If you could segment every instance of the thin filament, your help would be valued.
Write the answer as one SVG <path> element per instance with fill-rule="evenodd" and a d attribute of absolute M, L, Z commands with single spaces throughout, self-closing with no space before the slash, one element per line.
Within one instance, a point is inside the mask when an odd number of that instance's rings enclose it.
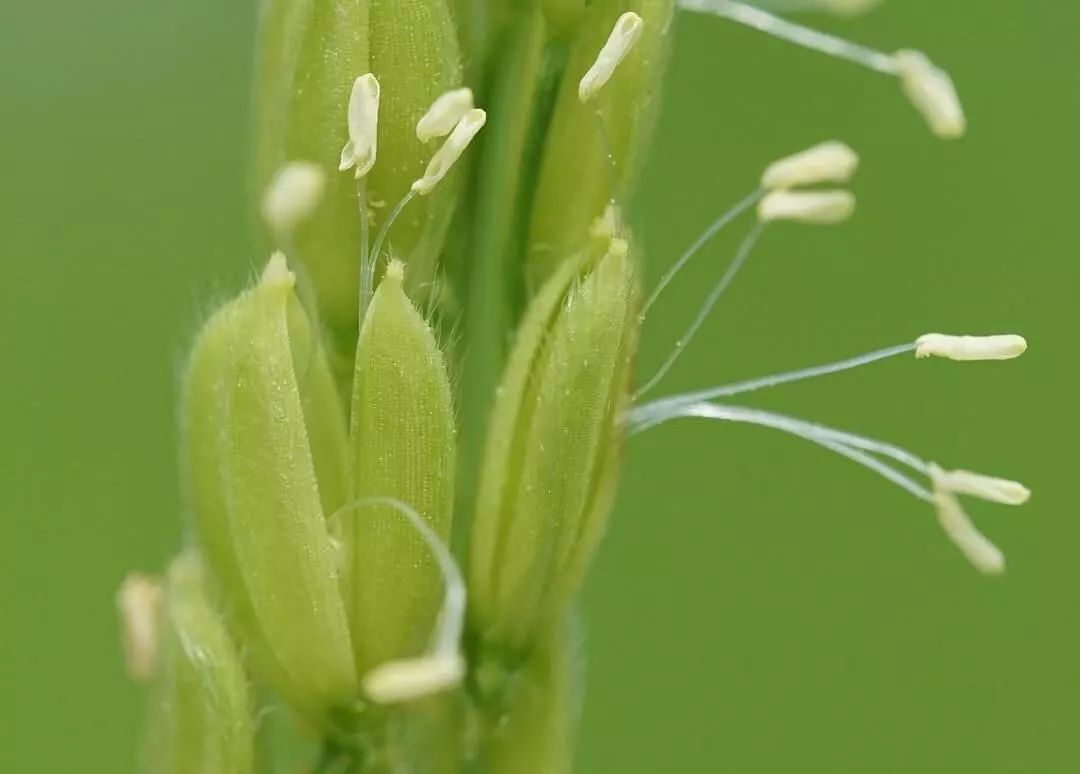
<path fill-rule="evenodd" d="M 734 21 L 803 47 L 821 52 L 831 56 L 853 62 L 881 73 L 897 75 L 897 67 L 892 57 L 881 52 L 851 42 L 786 20 L 758 8 L 730 0 L 680 0 L 679 4 L 682 9 L 711 14 Z"/>
<path fill-rule="evenodd" d="M 367 203 L 365 179 L 359 179 L 357 183 L 357 195 L 360 218 L 361 237 L 359 307 L 359 321 L 362 325 L 373 294 L 372 281 L 374 273 L 374 267 L 368 265 L 372 262 L 369 242 L 370 220 Z"/>
<path fill-rule="evenodd" d="M 705 401 L 746 394 L 759 390 L 833 374 L 853 369 L 876 362 L 912 352 L 917 348 L 914 342 L 879 350 L 832 363 L 767 376 L 660 399 L 635 407 L 631 413 L 631 422 L 636 417 L 642 420 L 652 416 L 663 416 L 679 408 Z"/>
<path fill-rule="evenodd" d="M 664 378 L 709 316 L 719 299 L 731 284 L 745 263 L 764 230 L 764 224 L 758 222 L 743 240 L 734 259 L 725 273 L 713 288 L 694 320 L 675 345 L 667 359 L 658 370 L 633 396 L 634 401 L 646 394 Z"/>
<path fill-rule="evenodd" d="M 911 465 L 921 472 L 926 472 L 926 463 L 910 453 L 891 445 L 765 411 L 736 406 L 702 403 L 687 408 L 679 416 L 703 418 L 751 424 L 779 430 L 830 449 L 875 472 L 922 500 L 933 502 L 933 496 L 925 487 L 874 457 L 869 452 L 883 453 L 905 464 Z"/>
<path fill-rule="evenodd" d="M 373 282 L 375 265 L 378 261 L 382 247 L 388 235 L 390 229 L 408 204 L 417 196 L 417 192 L 411 189 L 397 204 L 381 227 L 376 237 L 372 250 L 372 258 L 369 265 L 370 275 L 369 281 Z"/>
<path fill-rule="evenodd" d="M 664 275 L 643 306 L 642 315 L 646 315 L 668 286 L 687 263 L 723 229 L 736 218 L 759 201 L 763 195 L 763 191 L 758 189 L 739 202 L 725 213 L 720 216 L 707 228 L 694 241 Z"/>

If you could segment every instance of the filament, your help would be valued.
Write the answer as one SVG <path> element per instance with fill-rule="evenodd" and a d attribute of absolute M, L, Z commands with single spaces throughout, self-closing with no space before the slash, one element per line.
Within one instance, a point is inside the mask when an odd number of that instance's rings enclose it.
<path fill-rule="evenodd" d="M 891 75 L 899 75 L 895 60 L 889 55 L 861 45 L 783 19 L 759 8 L 730 0 L 679 0 L 680 7 L 687 10 L 710 14 L 737 22 L 800 46 L 821 52 L 834 57 L 856 63 L 875 71 Z"/>
<path fill-rule="evenodd" d="M 719 299 L 731 284 L 745 263 L 764 230 L 764 224 L 758 222 L 744 239 L 729 267 L 710 293 L 693 321 L 675 345 L 669 356 L 657 371 L 633 396 L 635 400 L 647 393 L 660 382 L 672 367 L 706 320 Z"/>

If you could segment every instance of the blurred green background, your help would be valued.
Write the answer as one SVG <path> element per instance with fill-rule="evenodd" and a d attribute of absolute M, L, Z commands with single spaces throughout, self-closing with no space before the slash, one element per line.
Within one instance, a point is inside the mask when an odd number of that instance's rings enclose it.
<path fill-rule="evenodd" d="M 945 463 L 1019 477 L 1037 492 L 1026 510 L 972 506 L 976 520 L 1007 551 L 1011 570 L 1000 582 L 979 578 L 942 536 L 929 509 L 839 458 L 771 431 L 685 421 L 633 440 L 616 519 L 588 588 L 589 678 L 581 757 L 584 772 L 1067 772 L 1080 770 L 1080 560 L 1075 455 L 1077 353 L 1076 187 L 1080 172 L 1076 37 L 1080 12 L 1073 3 L 947 0 L 892 0 L 869 18 L 822 24 L 885 49 L 920 46 L 953 72 L 973 125 L 967 139 L 951 145 L 933 140 L 890 80 L 715 20 L 681 16 L 665 111 L 642 198 L 641 225 L 654 278 L 707 221 L 749 190 L 766 161 L 835 135 L 863 153 L 857 219 L 841 229 L 776 228 L 665 386 L 672 390 L 833 360 L 931 331 L 1022 331 L 1033 343 L 1028 357 L 1011 365 L 894 362 L 762 395 L 756 404 L 892 439 Z M 143 697 L 123 677 L 112 593 L 129 568 L 159 569 L 179 541 L 174 417 L 178 366 L 199 319 L 261 260 L 247 242 L 244 177 L 254 0 L 233 4 L 198 0 L 60 0 L 50 3 L 6 3 L 0 13 L 0 222 L 3 226 L 0 538 L 0 771 L 123 772 L 132 770 Z M 654 368 L 740 236 L 731 232 L 708 252 L 649 319 L 641 368 Z"/>

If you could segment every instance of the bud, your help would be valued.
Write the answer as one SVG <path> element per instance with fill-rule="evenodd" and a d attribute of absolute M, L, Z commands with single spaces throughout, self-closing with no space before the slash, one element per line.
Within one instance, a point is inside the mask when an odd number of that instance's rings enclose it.
<path fill-rule="evenodd" d="M 198 559 L 190 554 L 175 560 L 168 574 L 168 586 L 162 619 L 162 661 L 153 710 L 146 753 L 150 760 L 149 770 L 173 772 L 177 774 L 248 774 L 254 771 L 254 744 L 255 726 L 247 680 L 238 651 L 206 594 Z"/>
<path fill-rule="evenodd" d="M 496 398 L 483 462 L 474 522 L 469 570 L 474 622 L 483 640 L 514 654 L 564 614 L 601 536 L 610 507 L 622 439 L 621 414 L 628 400 L 629 369 L 636 339 L 638 304 L 634 263 L 623 240 L 613 239 L 602 257 L 587 252 L 564 264 L 534 299 L 521 326 Z"/>
<path fill-rule="evenodd" d="M 856 204 L 855 197 L 848 191 L 790 191 L 780 190 L 768 194 L 761 201 L 758 207 L 759 219 L 763 224 L 781 220 L 816 225 L 830 225 L 839 223 L 849 219 L 855 210 Z"/>
<path fill-rule="evenodd" d="M 936 66 L 921 51 L 903 50 L 895 53 L 893 57 L 904 93 L 922 115 L 933 132 L 943 139 L 957 139 L 967 131 L 965 115 L 954 85 L 948 73 Z"/>
<path fill-rule="evenodd" d="M 356 498 L 393 498 L 413 508 L 444 543 L 448 541 L 452 520 L 455 430 L 452 394 L 443 355 L 428 324 L 404 294 L 404 265 L 395 261 L 390 264 L 374 296 L 359 337 L 352 401 L 352 469 Z M 437 563 L 420 532 L 390 507 L 379 505 L 345 511 L 341 524 L 348 555 L 346 586 L 356 663 L 362 674 L 385 663 L 411 657 L 425 650 L 441 605 L 443 582 Z"/>
<path fill-rule="evenodd" d="M 357 334 L 361 205 L 369 209 L 375 231 L 422 172 L 431 154 L 415 134 L 417 123 L 438 96 L 462 86 L 462 67 L 454 21 L 446 0 L 398 0 L 376 3 L 365 0 L 327 0 L 323 1 L 267 0 L 261 16 L 256 77 L 256 191 L 264 191 L 274 173 L 289 159 L 306 159 L 318 165 L 327 178 L 326 191 L 312 217 L 297 230 L 295 245 L 315 289 L 323 319 L 335 335 L 339 353 L 351 351 Z M 435 196 L 410 208 L 394 226 L 393 243 L 398 254 L 409 263 L 413 291 L 430 286 L 457 195 L 458 182 L 449 179 Z M 371 72 L 381 86 L 377 139 L 378 159 L 363 179 L 364 205 L 359 202 L 355 176 L 337 172 L 346 143 L 353 140 L 349 161 L 363 172 L 365 155 L 350 135 L 348 102 L 356 79 Z"/>
<path fill-rule="evenodd" d="M 546 139 L 533 206 L 526 258 L 529 284 L 538 289 L 565 257 L 578 253 L 588 243 L 590 226 L 613 200 L 622 206 L 632 191 L 650 142 L 658 110 L 665 67 L 672 40 L 674 0 L 605 0 L 592 4 L 577 25 Z M 619 64 L 609 83 L 585 105 L 579 95 L 580 79 L 590 71 L 623 12 L 635 12 L 642 21 L 639 40 Z"/>
<path fill-rule="evenodd" d="M 273 258 L 255 286 L 217 312 L 206 324 L 197 341 L 185 377 L 182 417 L 189 505 L 200 546 L 242 646 L 251 653 L 253 670 L 311 722 L 320 722 L 331 707 L 355 695 L 356 679 L 334 555 L 325 520 L 325 504 L 343 496 L 344 424 L 325 357 L 314 342 L 293 288 L 295 279 L 280 255 Z"/>
<path fill-rule="evenodd" d="M 778 160 L 769 165 L 763 174 L 761 184 L 765 190 L 787 189 L 823 183 L 846 183 L 852 178 L 858 166 L 859 160 L 858 155 L 845 143 L 830 140 L 796 154 Z"/>

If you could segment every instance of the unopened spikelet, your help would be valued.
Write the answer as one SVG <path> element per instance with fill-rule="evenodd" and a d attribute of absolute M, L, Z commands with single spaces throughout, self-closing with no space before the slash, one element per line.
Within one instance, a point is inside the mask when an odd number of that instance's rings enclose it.
<path fill-rule="evenodd" d="M 352 395 L 350 457 L 355 501 L 376 497 L 393 498 L 411 506 L 445 544 L 449 541 L 452 520 L 455 432 L 452 394 L 444 357 L 427 322 L 404 294 L 404 265 L 392 261 L 377 290 L 359 336 Z M 387 506 L 347 508 L 338 516 L 347 556 L 346 588 L 355 657 L 361 675 L 383 664 L 416 656 L 425 650 L 441 607 L 443 583 L 432 552 L 416 529 Z"/>
<path fill-rule="evenodd" d="M 509 654 L 519 653 L 564 614 L 604 530 L 615 480 L 622 439 L 621 413 L 628 400 L 629 367 L 636 339 L 638 304 L 634 262 L 625 240 L 613 238 L 600 253 L 586 252 L 562 265 L 533 301 L 522 324 L 498 392 L 483 462 L 468 568 L 474 625 L 484 643 Z"/>
<path fill-rule="evenodd" d="M 423 170 L 431 153 L 416 135 L 416 125 L 438 96 L 463 86 L 461 56 L 454 21 L 447 0 L 400 0 L 378 4 L 365 0 L 328 0 L 323 1 L 268 0 L 261 14 L 256 80 L 256 191 L 265 191 L 273 175 L 290 159 L 305 159 L 317 165 L 327 177 L 326 190 L 310 220 L 298 227 L 294 244 L 316 291 L 323 320 L 330 328 L 341 355 L 348 358 L 355 340 L 359 273 L 356 257 L 360 240 L 360 209 L 365 206 L 372 214 L 372 227 L 379 228 L 388 208 L 401 198 Z M 394 249 L 410 264 L 411 291 L 420 295 L 430 285 L 457 197 L 458 181 L 450 180 L 434 196 L 410 208 L 394 227 Z M 347 109 L 353 86 L 364 74 L 374 74 L 380 87 L 377 137 L 368 136 L 369 144 L 355 144 L 358 114 Z M 363 202 L 358 200 L 357 176 L 363 177 Z M 370 93 L 371 81 L 360 84 Z M 351 174 L 337 172 L 345 164 Z"/>
<path fill-rule="evenodd" d="M 622 205 L 633 189 L 651 139 L 660 101 L 664 72 L 673 37 L 674 0 L 602 0 L 591 5 L 577 24 L 548 132 L 536 190 L 526 257 L 530 286 L 537 290 L 566 256 L 576 254 L 587 242 L 590 227 L 613 199 Z M 640 28 L 630 36 L 635 42 L 615 64 L 601 88 L 584 104 L 581 95 L 582 79 L 593 70 L 619 22 L 631 11 L 640 19 Z"/>
<path fill-rule="evenodd" d="M 165 774 L 249 774 L 254 771 L 255 726 L 252 702 L 239 652 L 205 589 L 202 570 L 197 557 L 187 553 L 174 561 L 169 571 L 161 619 L 161 661 L 145 753 L 147 771 Z"/>
<path fill-rule="evenodd" d="M 344 499 L 344 421 L 323 351 L 316 348 L 293 288 L 295 280 L 281 256 L 274 256 L 256 285 L 219 310 L 206 324 L 197 341 L 185 375 L 182 419 L 187 497 L 198 545 L 242 647 L 249 652 L 256 675 L 274 688 L 294 708 L 314 724 L 322 723 L 329 708 L 354 696 L 357 684 L 344 609 L 338 584 L 336 563 L 325 516 Z"/>

